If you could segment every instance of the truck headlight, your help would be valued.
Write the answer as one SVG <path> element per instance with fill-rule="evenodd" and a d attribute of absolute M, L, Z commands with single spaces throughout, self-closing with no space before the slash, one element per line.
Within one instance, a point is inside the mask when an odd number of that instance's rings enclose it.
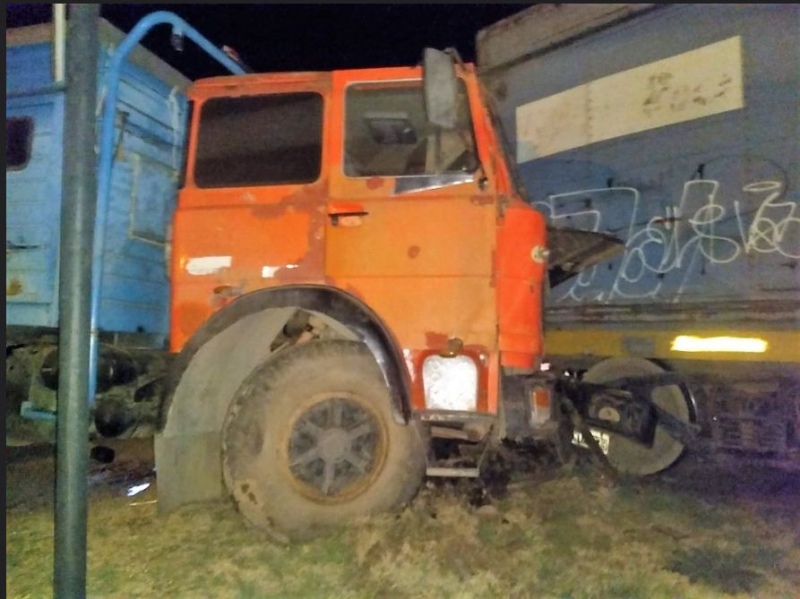
<path fill-rule="evenodd" d="M 426 405 L 427 409 L 434 409 L 474 411 L 477 406 L 478 368 L 474 361 L 466 355 L 447 356 L 431 355 L 424 360 L 422 368 L 422 374 Z"/>

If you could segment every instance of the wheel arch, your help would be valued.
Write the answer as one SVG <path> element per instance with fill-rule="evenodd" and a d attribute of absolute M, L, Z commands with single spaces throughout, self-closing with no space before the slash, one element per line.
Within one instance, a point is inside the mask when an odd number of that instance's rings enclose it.
<path fill-rule="evenodd" d="M 299 285 L 259 290 L 241 297 L 213 315 L 197 330 L 174 360 L 164 386 L 155 441 L 156 463 L 159 473 L 159 506 L 165 512 L 187 502 L 219 497 L 223 494 L 220 455 L 221 431 L 231 398 L 248 375 L 271 355 L 270 345 L 292 315 L 299 309 L 318 315 L 334 326 L 343 337 L 361 341 L 368 347 L 379 367 L 389 390 L 394 418 L 404 425 L 411 417 L 410 386 L 401 351 L 392 334 L 377 314 L 362 301 L 345 291 L 322 285 Z"/>
<path fill-rule="evenodd" d="M 300 285 L 288 287 L 263 289 L 246 295 L 213 314 L 194 334 L 177 356 L 172 365 L 163 391 L 158 423 L 160 431 L 166 427 L 177 391 L 192 362 L 205 347 L 221 334 L 229 332 L 246 318 L 261 315 L 270 321 L 260 329 L 269 329 L 284 324 L 293 310 L 299 309 L 327 317 L 340 324 L 368 347 L 380 368 L 390 392 L 394 414 L 399 423 L 407 423 L 411 416 L 410 386 L 401 351 L 392 334 L 379 316 L 361 300 L 342 290 L 322 285 Z M 271 318 L 264 314 L 271 310 Z"/>

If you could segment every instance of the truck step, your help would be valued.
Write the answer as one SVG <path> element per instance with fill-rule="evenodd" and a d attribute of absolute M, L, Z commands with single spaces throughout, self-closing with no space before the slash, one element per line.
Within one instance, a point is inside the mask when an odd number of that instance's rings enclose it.
<path fill-rule="evenodd" d="M 479 468 L 466 468 L 444 467 L 428 467 L 425 474 L 430 477 L 441 477 L 464 478 L 478 478 L 480 474 Z"/>

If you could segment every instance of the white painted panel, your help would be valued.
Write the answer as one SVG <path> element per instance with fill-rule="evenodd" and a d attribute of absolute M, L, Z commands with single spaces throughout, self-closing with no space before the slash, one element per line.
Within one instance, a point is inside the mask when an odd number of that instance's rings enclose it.
<path fill-rule="evenodd" d="M 204 257 L 198 257 L 190 258 L 186 264 L 185 269 L 188 274 L 196 276 L 200 276 L 217 273 L 224 268 L 229 268 L 232 263 L 232 256 L 206 256 Z"/>
<path fill-rule="evenodd" d="M 589 85 L 583 85 L 519 107 L 516 111 L 517 133 L 517 162 L 520 163 L 573 148 L 585 146 L 590 143 L 589 102 Z"/>
<path fill-rule="evenodd" d="M 744 107 L 741 38 L 736 36 L 704 47 L 598 79 L 545 98 L 518 107 L 516 111 L 517 135 L 517 162 L 524 162 L 594 143 L 738 109 Z"/>

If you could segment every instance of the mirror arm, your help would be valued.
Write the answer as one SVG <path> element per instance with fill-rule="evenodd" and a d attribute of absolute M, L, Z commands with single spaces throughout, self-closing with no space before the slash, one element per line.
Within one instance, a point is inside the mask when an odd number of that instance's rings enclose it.
<path fill-rule="evenodd" d="M 466 68 L 465 64 L 462 58 L 457 49 L 453 47 L 449 47 L 442 51 L 451 56 L 455 63 L 459 65 L 462 69 Z"/>

